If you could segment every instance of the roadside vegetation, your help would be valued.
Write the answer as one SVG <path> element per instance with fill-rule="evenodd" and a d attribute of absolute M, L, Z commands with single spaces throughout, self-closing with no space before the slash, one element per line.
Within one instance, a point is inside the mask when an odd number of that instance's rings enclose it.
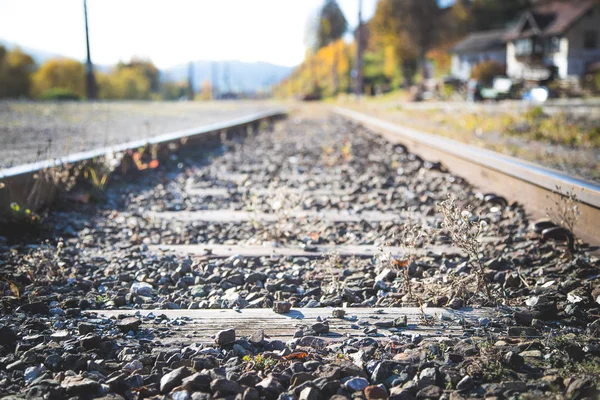
<path fill-rule="evenodd" d="M 600 115 L 594 112 L 574 114 L 567 109 L 557 111 L 545 106 L 521 106 L 514 103 L 505 106 L 498 104 L 438 103 L 423 106 L 415 105 L 405 101 L 407 94 L 396 93 L 357 102 L 350 99 L 339 99 L 333 103 L 405 126 L 446 137 L 532 162 L 592 181 L 600 181 L 600 161 L 597 157 L 600 147 Z"/>
<path fill-rule="evenodd" d="M 85 65 L 77 60 L 63 58 L 51 59 L 38 66 L 32 57 L 18 48 L 8 50 L 0 44 L 0 99 L 75 100 L 85 99 Z M 95 72 L 99 98 L 109 100 L 174 100 L 187 95 L 187 83 L 165 82 L 159 82 L 159 71 L 150 60 L 133 58 L 128 62 L 120 62 L 107 72 Z"/>

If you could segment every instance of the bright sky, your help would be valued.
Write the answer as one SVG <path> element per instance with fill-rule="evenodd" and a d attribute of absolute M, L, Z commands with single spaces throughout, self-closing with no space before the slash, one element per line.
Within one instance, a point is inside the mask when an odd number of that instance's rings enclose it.
<path fill-rule="evenodd" d="M 306 32 L 309 17 L 317 12 L 323 0 L 88 0 L 88 12 L 92 57 L 93 63 L 108 65 L 136 56 L 149 57 L 158 67 L 163 68 L 193 60 L 237 60 L 249 62 L 263 61 L 290 66 L 299 64 L 304 57 Z M 83 60 L 85 56 L 85 44 L 83 14 L 83 0 L 0 0 L 0 38 L 21 45 Z M 357 25 L 358 0 L 338 0 L 352 29 Z M 363 18 L 368 19 L 373 15 L 377 0 L 363 0 Z"/>

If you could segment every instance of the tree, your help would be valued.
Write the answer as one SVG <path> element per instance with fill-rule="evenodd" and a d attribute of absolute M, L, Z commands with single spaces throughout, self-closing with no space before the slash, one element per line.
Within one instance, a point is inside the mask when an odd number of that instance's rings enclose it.
<path fill-rule="evenodd" d="M 85 97 L 85 72 L 84 65 L 78 61 L 70 59 L 52 59 L 45 62 L 32 76 L 32 88 L 31 90 L 33 97 L 42 97 L 46 92 L 59 89 L 65 92 L 69 92 L 79 97 Z"/>
<path fill-rule="evenodd" d="M 160 89 L 160 72 L 156 67 L 150 60 L 139 58 L 133 57 L 129 63 L 124 63 L 120 62 L 117 66 L 117 70 L 127 68 L 132 68 L 141 71 L 146 78 L 149 82 L 150 88 L 151 93 L 158 93 Z"/>
<path fill-rule="evenodd" d="M 163 100 L 178 100 L 184 97 L 186 97 L 187 93 L 187 82 L 163 82 L 161 85 L 160 95 Z"/>
<path fill-rule="evenodd" d="M 316 49 L 320 49 L 341 38 L 347 30 L 348 26 L 346 19 L 336 0 L 326 0 L 320 12 L 318 19 L 318 24 L 316 32 Z"/>
<path fill-rule="evenodd" d="M 212 98 L 212 86 L 210 81 L 208 80 L 204 80 L 201 86 L 200 99 L 206 101 L 211 100 Z"/>
<path fill-rule="evenodd" d="M 437 44 L 442 21 L 442 13 L 436 0 L 380 0 L 377 5 L 375 15 L 368 25 L 371 32 L 371 38 L 369 46 L 381 49 L 390 46 L 394 49 L 395 57 L 401 64 L 405 82 L 411 84 L 418 63 L 425 76 L 425 54 Z"/>
<path fill-rule="evenodd" d="M 99 90 L 99 97 L 103 99 L 119 99 L 146 100 L 159 97 L 161 90 L 159 71 L 150 60 L 132 58 L 129 63 L 119 62 L 110 74 L 98 74 L 97 78 Z M 173 87 L 165 87 L 163 90 L 168 98 L 178 98 L 177 93 L 177 89 Z"/>
<path fill-rule="evenodd" d="M 399 59 L 405 60 L 416 59 L 421 69 L 423 76 L 425 76 L 425 55 L 438 43 L 442 20 L 442 12 L 436 0 L 380 0 L 377 6 L 375 15 L 373 19 L 373 28 L 383 40 L 396 47 Z"/>
<path fill-rule="evenodd" d="M 18 47 L 8 52 L 5 47 L 0 46 L 0 98 L 16 98 L 29 96 L 31 84 L 31 76 L 35 68 L 35 63 L 31 56 L 22 52 Z"/>
<path fill-rule="evenodd" d="M 117 67 L 110 75 L 100 74 L 98 76 L 99 90 L 100 98 L 107 99 L 119 99 L 142 100 L 150 99 L 150 82 L 147 78 L 142 69 L 133 67 Z"/>

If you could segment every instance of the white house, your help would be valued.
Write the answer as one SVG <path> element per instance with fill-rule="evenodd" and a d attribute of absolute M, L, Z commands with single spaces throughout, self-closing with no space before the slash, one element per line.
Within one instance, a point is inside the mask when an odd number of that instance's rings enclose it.
<path fill-rule="evenodd" d="M 505 30 L 493 30 L 491 31 L 473 32 L 451 49 L 452 54 L 451 75 L 464 81 L 470 78 L 472 69 L 481 62 L 486 61 L 495 61 L 501 64 L 506 64 L 506 45 L 504 40 Z"/>
<path fill-rule="evenodd" d="M 523 14 L 517 24 L 505 34 L 505 39 L 507 43 L 506 52 L 507 74 L 511 79 L 542 80 L 548 78 L 553 74 L 560 79 L 577 78 L 589 71 L 593 64 L 600 61 L 600 5 L 594 0 L 563 0 L 543 4 Z"/>

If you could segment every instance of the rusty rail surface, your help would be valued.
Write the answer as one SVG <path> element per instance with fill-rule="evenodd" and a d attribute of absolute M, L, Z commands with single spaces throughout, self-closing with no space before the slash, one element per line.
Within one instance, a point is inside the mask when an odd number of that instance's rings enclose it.
<path fill-rule="evenodd" d="M 543 218 L 546 210 L 554 205 L 552 195 L 558 186 L 563 193 L 571 190 L 577 195 L 581 216 L 575 230 L 576 235 L 590 244 L 600 245 L 600 185 L 572 177 L 555 170 L 515 158 L 414 129 L 399 125 L 358 112 L 340 107 L 334 107 L 333 111 L 337 114 L 359 123 L 381 134 L 392 142 L 399 142 L 407 146 L 411 151 L 427 160 L 442 162 L 455 174 L 464 178 L 480 189 L 502 195 L 509 200 L 518 202 L 527 206 L 527 210 L 533 218 Z"/>

